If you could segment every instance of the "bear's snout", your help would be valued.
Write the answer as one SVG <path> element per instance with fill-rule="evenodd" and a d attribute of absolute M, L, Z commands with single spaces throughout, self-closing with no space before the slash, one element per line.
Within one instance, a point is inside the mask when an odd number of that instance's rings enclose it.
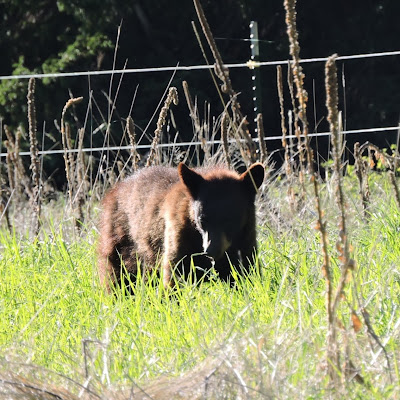
<path fill-rule="evenodd" d="M 227 237 L 225 233 L 221 232 L 213 233 L 209 232 L 205 232 L 202 234 L 203 238 L 203 249 L 204 253 L 211 257 L 215 260 L 218 260 L 223 257 L 225 253 L 229 248 L 231 244 Z"/>

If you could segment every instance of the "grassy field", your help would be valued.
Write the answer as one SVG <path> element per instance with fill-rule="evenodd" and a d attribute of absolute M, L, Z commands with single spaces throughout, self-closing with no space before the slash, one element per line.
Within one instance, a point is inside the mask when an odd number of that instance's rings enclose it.
<path fill-rule="evenodd" d="M 340 386 L 332 389 L 327 373 L 326 356 L 327 329 L 326 286 L 321 271 L 322 257 L 312 197 L 295 214 L 291 214 L 285 200 L 286 184 L 278 181 L 268 188 L 268 194 L 259 199 L 259 266 L 262 273 L 238 280 L 235 290 L 217 279 L 199 286 L 188 283 L 179 286 L 175 294 L 169 297 L 159 285 L 139 281 L 134 296 L 106 295 L 97 281 L 95 251 L 96 230 L 94 222 L 89 222 L 79 238 L 70 234 L 65 221 L 64 228 L 53 227 L 35 241 L 2 230 L 0 237 L 0 310 L 1 382 L 21 382 L 22 376 L 45 397 L 47 392 L 64 393 L 60 398 L 177 398 L 277 398 L 281 399 L 356 398 L 399 398 L 399 355 L 400 319 L 399 315 L 400 249 L 399 241 L 400 215 L 387 179 L 379 175 L 373 178 L 369 222 L 363 220 L 354 176 L 345 181 L 349 231 L 356 268 L 348 282 L 338 312 L 340 330 L 337 341 L 342 363 L 350 368 L 343 367 Z M 330 182 L 322 186 L 322 198 L 327 220 L 333 275 L 336 283 L 340 274 L 335 242 L 338 238 L 335 203 Z M 3 394 L 19 389 L 14 385 L 0 385 Z M 362 316 L 363 309 L 369 314 L 369 325 Z"/>
<path fill-rule="evenodd" d="M 28 91 L 29 137 L 31 153 L 31 170 L 25 168 L 20 153 L 21 132 L 5 129 L 7 152 L 6 164 L 0 166 L 0 396 L 6 399 L 76 400 L 81 399 L 337 399 L 400 399 L 399 345 L 400 335 L 399 294 L 400 270 L 400 191 L 396 185 L 399 155 L 397 145 L 388 153 L 368 143 L 345 152 L 354 155 L 355 167 L 348 165 L 342 154 L 345 145 L 341 133 L 335 56 L 326 62 L 326 100 L 331 136 L 330 159 L 325 166 L 327 175 L 323 183 L 314 168 L 323 157 L 315 158 L 309 140 L 310 127 L 307 121 L 307 94 L 304 90 L 296 23 L 295 0 L 284 0 L 292 61 L 287 71 L 290 98 L 284 99 L 282 68 L 277 68 L 277 84 L 282 122 L 282 168 L 272 171 L 264 141 L 262 114 L 257 115 L 258 145 L 251 135 L 225 67 L 213 41 L 200 5 L 195 1 L 203 31 L 211 48 L 226 99 L 220 93 L 224 111 L 219 117 L 212 117 L 208 106 L 200 113 L 191 96 L 187 82 L 182 83 L 193 126 L 193 139 L 202 145 L 194 148 L 180 147 L 169 130 L 165 139 L 168 108 L 177 102 L 177 89 L 169 84 L 163 98 L 140 137 L 140 141 L 156 114 L 160 111 L 153 137 L 148 154 L 138 154 L 134 120 L 129 116 L 125 122 L 127 134 L 115 141 L 112 135 L 114 103 L 103 122 L 104 143 L 129 143 L 130 153 L 103 153 L 97 161 L 82 154 L 85 134 L 94 135 L 93 126 L 71 131 L 70 114 L 83 98 L 69 99 L 62 110 L 60 125 L 67 192 L 59 193 L 41 176 L 34 95 L 35 81 L 31 78 Z M 216 279 L 198 286 L 188 282 L 177 286 L 173 293 L 166 293 L 155 277 L 147 281 L 139 279 L 132 296 L 124 296 L 120 289 L 113 295 L 106 294 L 98 281 L 96 269 L 96 206 L 105 189 L 140 165 L 176 165 L 181 161 L 197 165 L 221 161 L 232 166 L 247 166 L 257 160 L 271 168 L 271 173 L 258 198 L 258 272 L 237 280 L 235 288 Z M 207 142 L 220 137 L 223 142 L 218 148 Z M 364 181 L 362 204 L 357 178 Z M 170 150 L 161 150 L 162 139 L 172 145 Z M 287 104 L 291 99 L 292 113 L 287 113 Z M 297 138 L 287 138 L 293 132 Z"/>

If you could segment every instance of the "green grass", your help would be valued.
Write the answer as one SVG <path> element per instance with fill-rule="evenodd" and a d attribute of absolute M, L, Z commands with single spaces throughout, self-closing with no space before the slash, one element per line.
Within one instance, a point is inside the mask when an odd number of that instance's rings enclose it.
<path fill-rule="evenodd" d="M 327 317 L 325 309 L 325 283 L 321 273 L 322 260 L 318 232 L 315 228 L 312 200 L 298 216 L 285 218 L 285 206 L 272 200 L 286 222 L 282 226 L 264 223 L 259 228 L 259 262 L 262 274 L 239 280 L 235 289 L 216 279 L 199 287 L 184 283 L 170 298 L 158 284 L 138 282 L 134 296 L 107 295 L 98 284 L 95 267 L 95 229 L 73 242 L 60 231 L 53 231 L 32 243 L 29 239 L 1 231 L 0 238 L 0 323 L 1 372 L 17 367 L 27 375 L 29 371 L 22 364 L 40 366 L 83 384 L 91 376 L 92 382 L 101 382 L 104 387 L 129 387 L 133 383 L 150 387 L 162 377 L 173 377 L 210 368 L 226 378 L 226 387 L 215 387 L 208 398 L 234 398 L 244 396 L 243 387 L 247 387 L 246 398 L 300 398 L 315 399 L 333 396 L 348 398 L 396 398 L 399 385 L 400 291 L 400 214 L 384 180 L 377 178 L 372 188 L 374 197 L 369 224 L 362 222 L 356 194 L 350 195 L 348 208 L 351 237 L 357 268 L 346 288 L 346 300 L 341 303 L 339 317 L 347 332 L 339 331 L 339 343 L 344 361 L 346 347 L 349 356 L 366 383 L 362 385 L 351 380 L 338 392 L 331 392 L 326 371 L 326 351 Z M 327 187 L 324 196 L 335 281 L 340 277 L 335 246 L 337 235 L 334 202 Z M 383 353 L 364 325 L 358 334 L 351 327 L 351 308 L 361 317 L 360 307 L 365 307 L 370 317 L 371 325 L 385 347 L 390 359 L 390 373 Z M 277 186 L 270 189 L 270 199 L 279 198 L 285 190 Z M 355 192 L 352 180 L 348 185 L 348 193 Z"/>

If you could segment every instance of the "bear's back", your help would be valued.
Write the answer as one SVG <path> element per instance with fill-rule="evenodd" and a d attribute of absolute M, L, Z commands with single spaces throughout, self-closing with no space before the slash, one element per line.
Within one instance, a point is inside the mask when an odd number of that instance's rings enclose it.
<path fill-rule="evenodd" d="M 176 169 L 167 167 L 153 166 L 154 167 L 145 168 L 135 173 L 119 184 L 118 191 L 118 202 L 121 208 L 127 216 L 129 234 L 135 244 L 135 247 L 139 255 L 150 263 L 154 263 L 159 249 L 163 248 L 164 220 L 162 213 L 162 208 L 165 198 L 171 187 L 179 182 L 179 177 Z"/>
<path fill-rule="evenodd" d="M 149 204 L 156 200 L 160 201 L 169 189 L 173 185 L 179 181 L 179 177 L 175 169 L 167 167 L 155 166 L 140 170 L 135 173 L 120 183 L 118 194 L 119 200 L 125 207 L 123 208 L 131 209 Z"/>
<path fill-rule="evenodd" d="M 153 167 L 144 168 L 136 172 L 132 175 L 125 179 L 122 184 L 132 187 L 132 186 L 137 186 L 141 188 L 145 188 L 152 191 L 161 191 L 166 190 L 173 184 L 179 181 L 179 177 L 177 172 L 175 168 L 166 167 L 158 166 L 151 166 Z"/>

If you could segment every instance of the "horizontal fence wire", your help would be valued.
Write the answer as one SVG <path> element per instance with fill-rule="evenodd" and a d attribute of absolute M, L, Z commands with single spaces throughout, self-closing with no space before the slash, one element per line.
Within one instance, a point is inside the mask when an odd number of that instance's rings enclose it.
<path fill-rule="evenodd" d="M 85 152 L 118 151 L 116 150 L 129 150 L 133 148 L 130 144 L 125 146 L 119 146 L 99 147 L 76 149 L 65 149 L 67 150 L 59 149 L 38 151 L 38 155 L 46 155 L 70 153 Z M 207 144 L 222 144 L 222 140 L 213 140 L 204 142 L 197 141 L 183 142 L 176 142 L 172 143 L 158 144 L 157 148 L 189 147 Z M 391 131 L 400 131 L 400 126 L 396 126 L 394 127 L 372 128 L 341 131 L 342 135 L 366 133 L 373 133 Z M 309 137 L 317 137 L 330 136 L 332 132 L 322 132 L 320 133 L 313 133 L 306 135 Z M 264 138 L 264 141 L 282 140 L 283 136 L 270 136 Z M 135 149 L 149 149 L 153 146 L 149 144 L 147 145 L 136 145 Z M 23 151 L 18 153 L 21 156 L 26 156 L 31 155 L 31 151 Z M 285 135 L 285 139 L 296 139 L 297 135 Z M 229 143 L 236 143 L 237 139 L 230 139 Z M 8 153 L 0 153 L 0 157 L 6 157 Z M 253 142 L 258 142 L 259 138 L 252 138 Z M 245 142 L 245 140 L 241 138 L 240 142 Z M 304 138 L 304 135 L 300 135 L 301 138 Z"/>
<path fill-rule="evenodd" d="M 161 72 L 176 71 L 181 71 L 202 70 L 213 69 L 215 65 L 205 65 L 181 66 L 178 64 L 177 66 L 145 68 L 133 68 L 93 71 L 66 72 L 60 73 L 38 73 L 14 75 L 0 76 L 0 80 L 11 80 L 36 78 L 40 79 L 47 78 L 70 77 L 108 75 L 120 74 L 139 73 Z M 258 62 L 253 60 L 243 63 L 223 64 L 228 68 L 242 68 L 246 67 L 252 69 L 258 67 L 283 65 L 288 64 L 289 60 Z M 381 57 L 400 55 L 400 51 L 397 51 L 370 53 L 344 56 L 339 56 L 335 59 L 338 61 L 343 60 L 350 60 Z M 320 58 L 301 59 L 299 63 L 327 62 L 328 57 L 318 57 Z"/>
<path fill-rule="evenodd" d="M 136 73 L 201 70 L 214 69 L 213 65 L 180 66 L 178 65 L 174 67 L 164 67 L 142 68 L 95 71 L 68 72 L 62 73 L 32 74 L 0 76 L 0 80 L 8 80 L 38 78 L 38 79 L 47 78 L 72 77 L 85 76 Z M 93 152 L 123 150 L 129 150 L 133 146 L 121 146 L 99 147 L 66 150 L 60 149 L 46 150 L 38 151 L 39 155 L 46 155 L 82 152 Z M 258 67 L 284 65 L 288 64 L 291 60 L 272 61 L 258 62 L 251 60 L 245 63 L 225 64 L 226 68 L 241 68 L 245 67 L 253 69 Z M 335 60 L 350 60 L 381 57 L 400 55 L 400 51 L 395 51 L 371 53 L 359 54 L 343 56 L 338 56 Z M 386 132 L 400 130 L 398 125 L 393 127 L 369 128 L 343 131 L 342 135 L 352 134 Z M 205 142 L 195 141 L 188 142 L 180 142 L 161 144 L 156 145 L 158 148 L 181 147 L 186 147 L 203 145 Z M 326 62 L 329 57 L 316 57 L 318 58 L 301 59 L 300 63 Z M 317 137 L 330 136 L 330 132 L 308 134 L 308 137 Z M 263 138 L 266 141 L 282 140 L 283 136 L 271 136 Z M 136 149 L 147 149 L 151 148 L 151 144 L 146 145 L 136 145 Z M 207 141 L 206 144 L 221 144 L 222 140 L 214 140 L 212 141 Z M 22 151 L 18 154 L 22 156 L 27 156 L 31 155 L 31 151 Z M 286 135 L 286 139 L 296 138 L 296 135 Z M 7 156 L 7 153 L 0 153 L 0 158 Z M 251 140 L 258 142 L 258 137 Z M 237 142 L 233 138 L 231 142 Z"/>

